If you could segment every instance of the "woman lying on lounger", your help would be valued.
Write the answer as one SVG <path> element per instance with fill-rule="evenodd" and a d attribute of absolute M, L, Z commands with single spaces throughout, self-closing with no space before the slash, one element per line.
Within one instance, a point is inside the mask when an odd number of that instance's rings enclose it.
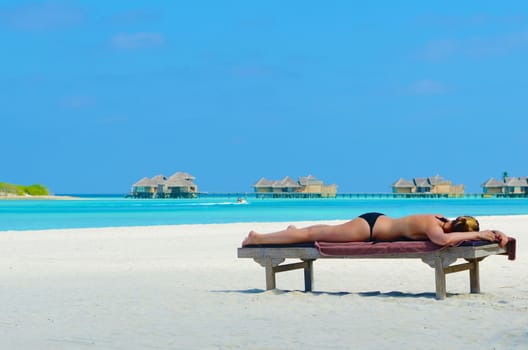
<path fill-rule="evenodd" d="M 478 220 L 470 216 L 460 216 L 453 220 L 448 219 L 441 215 L 412 215 L 399 218 L 392 218 L 380 213 L 366 213 L 350 221 L 336 225 L 316 225 L 303 228 L 297 228 L 292 225 L 285 230 L 264 234 L 251 231 L 242 244 L 243 246 L 255 244 L 286 244 L 318 241 L 339 242 L 395 241 L 408 239 L 413 240 L 430 240 L 434 243 L 443 246 L 454 245 L 465 240 L 486 240 L 498 243 L 503 248 L 508 241 L 508 237 L 502 232 L 495 230 L 488 230 L 480 231 Z"/>

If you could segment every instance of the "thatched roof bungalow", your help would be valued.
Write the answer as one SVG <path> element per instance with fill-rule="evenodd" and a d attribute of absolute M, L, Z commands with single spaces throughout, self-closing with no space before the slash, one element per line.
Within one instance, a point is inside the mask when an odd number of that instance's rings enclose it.
<path fill-rule="evenodd" d="M 161 174 L 149 179 L 148 177 L 144 177 L 133 185 L 132 188 L 131 196 L 135 198 L 191 198 L 196 196 L 198 189 L 194 181 L 195 177 L 187 173 L 181 172 L 177 172 L 168 178 Z"/>
<path fill-rule="evenodd" d="M 335 197 L 337 185 L 324 185 L 323 181 L 317 179 L 311 175 L 304 177 L 300 177 L 298 181 L 295 180 L 289 176 L 287 176 L 280 180 L 269 180 L 263 177 L 252 186 L 253 187 L 257 197 L 292 197 L 296 198 L 317 197 Z"/>
<path fill-rule="evenodd" d="M 453 185 L 451 181 L 443 178 L 439 175 L 435 175 L 437 176 L 422 178 L 413 178 L 412 180 L 408 180 L 401 178 L 396 181 L 392 184 L 392 189 L 393 193 L 402 194 L 435 194 L 458 195 L 462 195 L 464 192 L 464 185 Z"/>
<path fill-rule="evenodd" d="M 198 190 L 197 186 L 193 183 L 195 177 L 187 173 L 181 172 L 177 172 L 170 177 L 165 181 L 163 185 L 163 189 L 164 197 L 168 198 L 195 197 Z"/>
<path fill-rule="evenodd" d="M 523 197 L 528 196 L 528 177 L 511 177 L 505 176 L 502 180 L 498 180 L 491 178 L 482 184 L 483 190 L 484 195 L 502 195 L 510 197 Z"/>
<path fill-rule="evenodd" d="M 132 186 L 132 191 L 131 196 L 135 198 L 153 198 L 157 190 L 157 183 L 148 177 L 144 177 L 141 179 Z"/>
<path fill-rule="evenodd" d="M 392 186 L 394 194 L 395 193 L 413 193 L 414 190 L 415 192 L 416 187 L 415 183 L 412 181 L 406 180 L 402 178 L 401 178 L 395 182 Z"/>

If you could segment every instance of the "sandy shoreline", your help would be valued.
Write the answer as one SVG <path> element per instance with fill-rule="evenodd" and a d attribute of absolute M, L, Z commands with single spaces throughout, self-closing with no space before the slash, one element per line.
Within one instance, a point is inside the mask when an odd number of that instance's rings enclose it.
<path fill-rule="evenodd" d="M 81 199 L 80 197 L 70 196 L 45 195 L 34 196 L 28 195 L 17 195 L 2 193 L 0 193 L 0 200 L 76 200 Z"/>
<path fill-rule="evenodd" d="M 303 293 L 302 273 L 296 270 L 278 275 L 279 290 L 264 291 L 264 270 L 250 259 L 236 259 L 236 249 L 249 229 L 268 231 L 283 228 L 285 223 L 252 223 L 222 224 L 0 232 L 0 298 L 4 301 L 0 321 L 0 349 L 270 349 L 400 349 L 417 348 L 440 349 L 521 349 L 528 344 L 528 262 L 524 255 L 527 248 L 528 216 L 479 217 L 482 228 L 497 228 L 517 238 L 517 260 L 509 262 L 505 256 L 491 256 L 481 263 L 481 295 L 467 294 L 469 283 L 465 273 L 449 275 L 447 279 L 448 299 L 441 301 L 434 300 L 434 272 L 426 265 L 416 260 L 322 260 L 315 263 L 315 293 Z"/>

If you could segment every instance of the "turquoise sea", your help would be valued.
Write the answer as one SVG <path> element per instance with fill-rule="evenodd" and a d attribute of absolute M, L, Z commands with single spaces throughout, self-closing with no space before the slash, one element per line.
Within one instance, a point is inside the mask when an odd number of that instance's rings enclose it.
<path fill-rule="evenodd" d="M 119 196 L 92 197 L 87 195 L 80 200 L 0 200 L 0 231 L 17 230 L 34 230 L 64 228 L 136 226 L 251 222 L 282 222 L 328 220 L 347 220 L 368 211 L 378 211 L 393 216 L 401 216 L 416 213 L 439 213 L 447 216 L 468 215 L 509 215 L 528 214 L 528 199 L 485 198 L 464 198 L 450 199 L 446 198 L 428 199 L 356 198 L 316 199 L 259 199 L 248 196 L 246 204 L 238 204 L 235 197 L 219 197 L 191 199 L 130 199 Z"/>

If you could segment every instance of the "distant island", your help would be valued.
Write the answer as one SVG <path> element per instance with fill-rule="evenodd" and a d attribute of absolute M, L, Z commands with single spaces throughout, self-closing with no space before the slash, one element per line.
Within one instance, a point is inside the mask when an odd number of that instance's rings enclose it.
<path fill-rule="evenodd" d="M 47 187 L 43 185 L 39 184 L 34 184 L 26 186 L 27 185 L 19 185 L 2 182 L 0 182 L 0 194 L 5 195 L 10 195 L 8 194 L 21 196 L 28 195 L 34 196 L 45 195 L 49 195 L 49 191 Z"/>
<path fill-rule="evenodd" d="M 24 185 L 20 185 L 2 182 L 0 182 L 0 199 L 72 199 L 75 197 L 63 196 L 55 196 L 50 194 L 49 189 L 45 186 L 40 184 Z"/>

